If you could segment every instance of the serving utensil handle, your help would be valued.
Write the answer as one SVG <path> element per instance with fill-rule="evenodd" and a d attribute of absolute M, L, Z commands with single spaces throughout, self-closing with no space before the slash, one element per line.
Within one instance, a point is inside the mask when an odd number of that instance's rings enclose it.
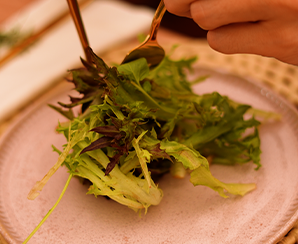
<path fill-rule="evenodd" d="M 80 40 L 85 54 L 86 60 L 87 58 L 88 63 L 92 63 L 91 55 L 90 54 L 88 50 L 89 46 L 89 44 L 85 29 L 83 23 L 80 12 L 77 0 L 67 0 L 69 7 L 70 13 L 72 17 L 75 24 L 75 26 L 79 35 Z"/>
<path fill-rule="evenodd" d="M 166 10 L 166 8 L 163 0 L 161 0 L 153 18 L 153 19 L 151 27 L 149 36 L 151 36 L 150 40 L 153 41 L 157 40 L 156 39 L 158 28 L 159 30 L 160 23 Z"/>

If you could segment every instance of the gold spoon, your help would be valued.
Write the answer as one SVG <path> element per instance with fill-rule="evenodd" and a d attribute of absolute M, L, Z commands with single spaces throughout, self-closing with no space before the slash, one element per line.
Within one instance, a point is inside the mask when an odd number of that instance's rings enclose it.
<path fill-rule="evenodd" d="M 152 68 L 156 66 L 161 62 L 165 55 L 165 52 L 163 48 L 158 44 L 156 39 L 159 26 L 163 16 L 166 10 L 163 0 L 161 0 L 153 18 L 149 35 L 147 37 L 144 42 L 134 49 L 129 52 L 126 56 L 122 62 L 122 64 L 138 59 L 143 57 L 146 58 L 148 64 L 150 68 Z"/>
<path fill-rule="evenodd" d="M 91 64 L 92 62 L 91 56 L 88 50 L 89 48 L 89 44 L 87 36 L 85 30 L 82 20 L 77 0 L 67 0 L 69 7 L 70 12 L 75 24 L 77 31 L 79 35 L 80 40 L 83 47 L 84 52 L 87 60 L 87 62 Z"/>

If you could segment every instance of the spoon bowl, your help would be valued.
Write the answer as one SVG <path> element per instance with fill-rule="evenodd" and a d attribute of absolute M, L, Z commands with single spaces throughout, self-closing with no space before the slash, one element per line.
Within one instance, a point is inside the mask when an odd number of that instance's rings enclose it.
<path fill-rule="evenodd" d="M 157 39 L 156 40 L 158 30 L 163 16 L 166 10 L 163 0 L 161 0 L 161 1 L 156 11 L 152 21 L 150 32 L 145 41 L 135 48 L 128 53 L 122 62 L 122 64 L 127 63 L 140 58 L 145 58 L 150 68 L 152 68 L 158 65 L 163 59 L 165 55 L 165 52 L 163 48 L 158 44 Z"/>

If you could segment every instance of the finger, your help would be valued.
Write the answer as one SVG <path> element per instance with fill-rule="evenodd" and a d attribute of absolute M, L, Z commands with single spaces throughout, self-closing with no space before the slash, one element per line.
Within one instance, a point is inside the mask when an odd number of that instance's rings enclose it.
<path fill-rule="evenodd" d="M 224 25 L 227 25 L 232 23 L 247 22 L 254 22 L 267 19 L 270 17 L 270 13 L 268 5 L 265 4 L 266 1 L 260 0 L 241 1 L 237 0 L 198 0 L 200 1 L 195 1 L 190 4 L 190 10 L 191 16 L 196 23 L 202 28 L 206 30 L 212 30 Z"/>
<path fill-rule="evenodd" d="M 247 53 L 260 54 L 263 49 L 266 34 L 262 30 L 262 36 L 256 23 L 239 23 L 237 24 L 232 24 L 217 28 L 208 32 L 207 37 L 208 42 L 211 48 L 215 49 L 215 50 L 226 54 L 243 53 Z"/>
<path fill-rule="evenodd" d="M 295 54 L 298 53 L 298 39 L 291 28 L 280 28 L 279 31 L 273 28 L 272 29 L 272 23 L 266 22 L 250 23 L 239 23 L 221 27 L 208 32 L 207 37 L 208 42 L 211 48 L 222 53 L 229 54 L 244 53 L 255 54 L 270 57 L 274 57 L 282 61 L 296 65 L 298 64 L 298 60 Z"/>
<path fill-rule="evenodd" d="M 164 0 L 164 1 L 167 11 L 176 15 L 184 17 L 188 17 L 191 18 L 190 10 L 190 6 L 192 2 L 197 1 L 195 0 Z"/>

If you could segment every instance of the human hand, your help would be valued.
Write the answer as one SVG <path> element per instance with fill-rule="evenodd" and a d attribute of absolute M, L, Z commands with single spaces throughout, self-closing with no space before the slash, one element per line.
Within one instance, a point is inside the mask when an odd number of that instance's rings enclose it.
<path fill-rule="evenodd" d="M 203 29 L 208 30 L 207 39 L 210 46 L 214 49 L 225 54 L 244 53 L 256 54 L 275 58 L 287 63 L 298 65 L 298 1 L 288 0 L 245 0 L 241 1 L 237 0 L 164 0 L 167 10 L 174 14 L 191 18 Z"/>

